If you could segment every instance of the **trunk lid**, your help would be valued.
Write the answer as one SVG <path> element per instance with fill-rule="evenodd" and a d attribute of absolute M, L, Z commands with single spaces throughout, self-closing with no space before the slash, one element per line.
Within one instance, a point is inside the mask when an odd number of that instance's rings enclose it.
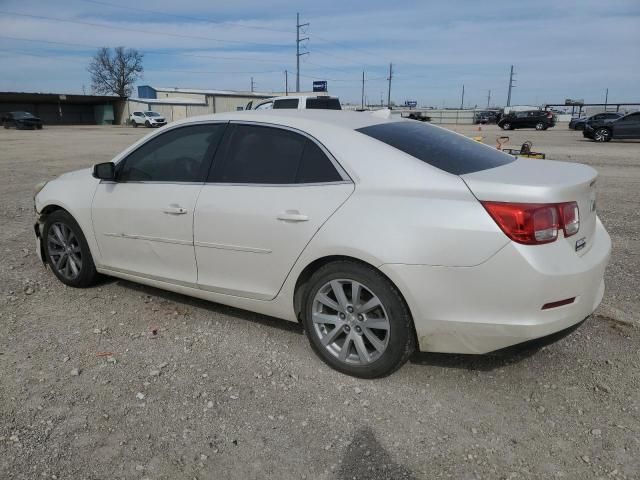
<path fill-rule="evenodd" d="M 567 241 L 578 255 L 582 255 L 590 249 L 596 225 L 596 185 L 597 171 L 589 166 L 573 163 L 544 160 L 536 160 L 519 158 L 515 161 L 499 167 L 462 175 L 460 176 L 478 200 L 485 201 L 524 203 L 557 203 L 574 201 L 578 203 L 580 222 L 580 226 L 577 233 L 565 239 L 560 232 L 558 241 Z"/>

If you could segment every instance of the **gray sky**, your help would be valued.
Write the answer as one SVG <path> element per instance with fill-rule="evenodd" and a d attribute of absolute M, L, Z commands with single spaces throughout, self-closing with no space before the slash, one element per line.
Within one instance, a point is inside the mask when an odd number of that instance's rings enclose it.
<path fill-rule="evenodd" d="M 4 67 L 0 76 L 0 91 L 82 92 L 91 88 L 86 66 L 97 47 L 124 45 L 144 52 L 144 85 L 249 90 L 252 75 L 258 91 L 284 90 L 284 69 L 289 71 L 289 87 L 295 85 L 295 13 L 299 10 L 308 37 L 301 62 L 301 88 L 309 90 L 313 80 L 328 80 L 330 92 L 345 101 L 359 102 L 362 71 L 366 71 L 366 94 L 370 102 L 386 96 L 389 61 L 395 65 L 391 99 L 399 103 L 411 99 L 430 106 L 459 106 L 461 87 L 465 84 L 465 106 L 486 105 L 488 90 L 492 92 L 492 104 L 503 105 L 506 101 L 509 66 L 514 63 L 517 74 L 512 104 L 533 104 L 562 101 L 566 98 L 582 98 L 588 102 L 602 102 L 608 86 L 610 102 L 640 102 L 640 0 L 579 1 L 395 1 L 337 1 L 307 2 L 284 0 L 259 1 L 163 0 L 128 2 L 121 0 L 68 0 L 62 3 L 40 0 L 0 0 L 0 61 Z"/>

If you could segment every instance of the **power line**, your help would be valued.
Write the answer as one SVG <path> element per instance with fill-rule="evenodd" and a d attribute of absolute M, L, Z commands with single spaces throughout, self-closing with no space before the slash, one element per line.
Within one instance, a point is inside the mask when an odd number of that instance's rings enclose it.
<path fill-rule="evenodd" d="M 103 24 L 78 20 L 73 20 L 61 18 L 6 11 L 0 11 L 3 14 L 17 16 L 40 19 L 48 21 L 52 21 L 78 24 L 102 28 L 126 31 L 145 34 L 158 35 L 192 39 L 213 41 L 223 43 L 234 44 L 266 46 L 279 47 L 284 47 L 284 44 L 278 44 L 250 42 L 235 40 L 226 40 L 200 36 L 163 32 L 150 31 L 137 28 L 133 28 Z"/>
<path fill-rule="evenodd" d="M 274 29 L 273 28 L 232 23 L 223 23 L 201 18 L 177 14 L 173 14 L 149 9 L 145 9 L 137 7 L 117 5 L 112 3 L 95 0 L 80 0 L 84 2 L 90 3 L 118 8 L 162 15 L 169 17 L 178 18 L 216 25 L 219 26 L 226 26 L 226 25 L 234 27 L 258 30 L 270 31 L 274 32 L 291 34 L 291 31 Z"/>
<path fill-rule="evenodd" d="M 245 61 L 250 60 L 253 62 L 260 62 L 280 65 L 280 63 L 258 57 L 240 57 L 218 56 L 199 54 L 192 54 L 177 52 L 144 51 L 144 55 L 163 55 L 176 56 L 191 57 L 212 59 L 221 60 L 232 60 Z M 44 40 L 6 36 L 0 35 L 0 38 L 21 41 L 25 41 L 68 46 L 80 47 L 86 50 L 103 48 L 104 46 L 91 45 L 75 43 Z"/>

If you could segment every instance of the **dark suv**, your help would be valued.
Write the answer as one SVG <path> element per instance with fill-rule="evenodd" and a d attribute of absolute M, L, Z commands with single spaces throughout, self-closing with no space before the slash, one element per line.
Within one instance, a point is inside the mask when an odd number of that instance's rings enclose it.
<path fill-rule="evenodd" d="M 41 119 L 28 112 L 20 112 L 10 112 L 3 114 L 0 119 L 5 129 L 9 129 L 11 127 L 18 129 L 43 129 L 43 124 Z"/>
<path fill-rule="evenodd" d="M 555 118 L 553 113 L 541 110 L 533 110 L 529 111 L 518 111 L 505 114 L 498 122 L 498 126 L 505 130 L 510 130 L 520 128 L 534 128 L 537 130 L 545 130 L 551 127 L 555 126 Z"/>
<path fill-rule="evenodd" d="M 606 119 L 595 121 L 591 121 L 587 122 L 583 131 L 583 136 L 599 142 L 607 142 L 613 139 L 640 139 L 640 112 L 634 112 L 612 121 Z"/>

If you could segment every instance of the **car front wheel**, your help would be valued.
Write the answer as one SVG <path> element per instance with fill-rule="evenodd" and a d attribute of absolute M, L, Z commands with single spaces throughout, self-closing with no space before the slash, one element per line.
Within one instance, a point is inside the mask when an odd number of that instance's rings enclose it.
<path fill-rule="evenodd" d="M 343 373 L 362 378 L 376 378 L 388 375 L 403 365 L 415 349 L 415 336 L 410 312 L 399 292 L 386 277 L 372 267 L 351 261 L 340 261 L 327 264 L 314 273 L 310 279 L 304 300 L 303 323 L 312 348 L 325 363 Z"/>
<path fill-rule="evenodd" d="M 512 128 L 511 124 L 507 122 L 506 122 L 502 124 L 501 127 L 504 130 L 511 130 Z"/>
<path fill-rule="evenodd" d="M 535 129 L 541 131 L 541 130 L 545 130 L 546 128 L 545 124 L 543 122 L 539 122 L 535 125 Z"/>
<path fill-rule="evenodd" d="M 87 242 L 78 224 L 70 214 L 62 210 L 58 210 L 47 216 L 43 231 L 43 240 L 46 260 L 56 277 L 63 283 L 71 287 L 84 288 L 94 284 L 98 276 Z"/>
<path fill-rule="evenodd" d="M 611 140 L 611 133 L 609 129 L 605 128 L 600 128 L 595 131 L 594 136 L 594 140 L 598 142 L 607 142 Z"/>

